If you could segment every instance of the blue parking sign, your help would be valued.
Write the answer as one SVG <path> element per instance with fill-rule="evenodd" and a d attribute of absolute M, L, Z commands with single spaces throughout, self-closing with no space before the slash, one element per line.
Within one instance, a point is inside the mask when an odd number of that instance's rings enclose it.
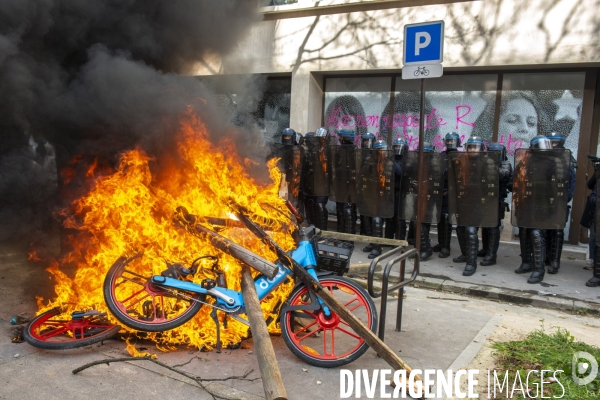
<path fill-rule="evenodd" d="M 404 64 L 419 63 L 441 63 L 443 59 L 444 25 L 444 21 L 433 21 L 431 22 L 419 23 L 415 24 L 405 25 L 404 34 Z"/>

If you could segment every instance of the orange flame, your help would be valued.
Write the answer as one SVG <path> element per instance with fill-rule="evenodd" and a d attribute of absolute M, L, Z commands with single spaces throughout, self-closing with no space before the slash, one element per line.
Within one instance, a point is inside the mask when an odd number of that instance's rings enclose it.
<path fill-rule="evenodd" d="M 73 202 L 70 209 L 63 210 L 64 226 L 77 231 L 69 239 L 72 250 L 57 260 L 52 261 L 47 269 L 54 278 L 56 298 L 45 302 L 38 297 L 40 312 L 61 305 L 67 312 L 94 309 L 108 312 L 102 292 L 104 277 L 111 266 L 121 255 L 131 255 L 144 252 L 143 260 L 127 267 L 145 275 L 158 274 L 165 269 L 165 261 L 189 264 L 200 255 L 216 255 L 220 257 L 220 267 L 225 272 L 229 289 L 241 290 L 241 265 L 234 258 L 215 249 L 207 242 L 176 228 L 170 219 L 177 206 L 185 206 L 192 214 L 228 219 L 232 213 L 228 206 L 232 200 L 271 223 L 269 229 L 274 239 L 287 251 L 294 246 L 284 200 L 277 196 L 281 175 L 273 162 L 268 163 L 273 184 L 259 185 L 243 169 L 250 161 L 238 159 L 234 142 L 224 137 L 217 145 L 210 144 L 205 126 L 194 116 L 185 116 L 177 138 L 178 160 L 156 173 L 157 162 L 140 150 L 132 150 L 121 154 L 119 166 L 114 173 L 97 176 L 89 193 Z M 205 305 L 192 320 L 182 326 L 164 333 L 145 334 L 144 337 L 155 341 L 160 350 L 169 350 L 174 344 L 188 344 L 199 348 L 210 349 L 216 345 L 216 327 L 209 315 L 211 308 Z M 233 225 L 221 229 L 219 233 L 267 259 L 275 261 L 276 255 L 251 233 Z M 293 288 L 293 282 L 289 281 L 263 300 L 262 305 L 266 318 L 274 322 L 269 325 L 270 332 L 278 332 L 277 319 L 272 317 Z M 224 346 L 235 344 L 247 336 L 248 326 L 228 318 L 227 328 L 221 327 L 221 339 Z M 205 277 L 199 273 L 192 280 L 199 284 Z"/>

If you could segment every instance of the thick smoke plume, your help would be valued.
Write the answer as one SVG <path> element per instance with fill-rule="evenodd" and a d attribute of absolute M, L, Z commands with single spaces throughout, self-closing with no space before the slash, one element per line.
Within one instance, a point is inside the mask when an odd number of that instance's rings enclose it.
<path fill-rule="evenodd" d="M 96 158 L 111 163 L 120 151 L 139 146 L 152 155 L 169 147 L 173 133 L 178 129 L 181 115 L 190 109 L 200 117 L 214 136 L 236 135 L 236 140 L 249 140 L 235 129 L 223 123 L 209 91 L 201 81 L 186 74 L 207 52 L 225 54 L 233 50 L 257 15 L 257 3 L 250 1 L 152 0 L 4 0 L 0 4 L 0 172 L 0 202 L 5 205 L 34 192 L 41 178 L 40 168 L 56 159 L 59 169 L 70 162 L 75 155 Z M 258 83 L 250 85 L 254 91 L 259 90 Z M 42 203 L 46 200 L 37 198 L 31 202 Z"/>

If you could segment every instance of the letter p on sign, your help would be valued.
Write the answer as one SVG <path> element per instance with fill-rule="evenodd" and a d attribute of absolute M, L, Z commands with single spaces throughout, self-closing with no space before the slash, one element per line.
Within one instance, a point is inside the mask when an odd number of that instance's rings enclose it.
<path fill-rule="evenodd" d="M 420 50 L 424 48 L 428 47 L 431 42 L 431 35 L 427 32 L 416 32 L 415 45 L 415 50 L 414 54 L 415 56 L 419 56 L 420 54 Z"/>
<path fill-rule="evenodd" d="M 429 22 L 405 25 L 404 34 L 404 64 L 428 64 L 441 63 L 443 59 L 444 25 L 444 21 Z"/>

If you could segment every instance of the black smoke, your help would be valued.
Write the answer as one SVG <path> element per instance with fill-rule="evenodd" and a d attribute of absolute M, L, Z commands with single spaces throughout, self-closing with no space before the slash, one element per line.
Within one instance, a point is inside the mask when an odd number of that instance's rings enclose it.
<path fill-rule="evenodd" d="M 32 164 L 42 165 L 55 156 L 58 171 L 77 155 L 86 158 L 97 158 L 109 164 L 114 163 L 118 152 L 138 146 L 152 155 L 169 147 L 180 122 L 181 115 L 191 108 L 203 121 L 215 137 L 225 134 L 235 135 L 237 140 L 248 140 L 247 136 L 228 125 L 211 98 L 212 92 L 198 79 L 189 75 L 207 53 L 225 55 L 234 50 L 252 23 L 257 20 L 257 3 L 250 1 L 220 0 L 1 0 L 0 9 L 0 203 L 5 204 L 16 201 L 34 191 L 39 179 Z M 261 89 L 256 83 L 245 83 L 253 92 Z M 27 168 L 10 168 L 18 159 Z M 45 202 L 38 196 L 34 202 Z"/>

